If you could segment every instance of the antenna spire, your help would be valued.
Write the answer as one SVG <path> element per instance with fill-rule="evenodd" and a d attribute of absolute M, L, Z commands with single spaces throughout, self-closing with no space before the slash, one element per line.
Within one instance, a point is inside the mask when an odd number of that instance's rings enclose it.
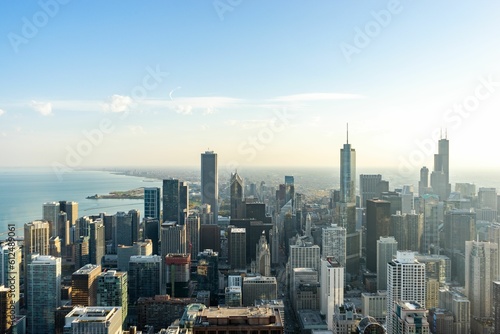
<path fill-rule="evenodd" d="M 347 142 L 346 142 L 348 145 L 348 122 L 347 125 Z"/>

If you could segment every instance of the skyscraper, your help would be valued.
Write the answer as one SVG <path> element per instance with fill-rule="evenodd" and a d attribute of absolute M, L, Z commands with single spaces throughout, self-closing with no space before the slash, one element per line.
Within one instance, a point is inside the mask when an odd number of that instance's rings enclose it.
<path fill-rule="evenodd" d="M 161 206 L 160 197 L 161 196 L 160 192 L 160 188 L 154 187 L 145 187 L 144 190 L 144 218 L 149 218 L 160 219 Z"/>
<path fill-rule="evenodd" d="M 50 224 L 48 221 L 32 221 L 24 225 L 24 248 L 25 256 L 30 254 L 37 253 L 41 255 L 49 255 Z"/>
<path fill-rule="evenodd" d="M 7 242 L 0 244 L 0 286 L 3 285 L 9 288 L 12 294 L 12 301 L 14 306 L 15 314 L 19 314 L 20 304 L 20 292 L 21 270 L 22 251 L 17 241 L 12 242 Z"/>
<path fill-rule="evenodd" d="M 496 243 L 472 241 L 465 241 L 465 292 L 471 304 L 471 317 L 484 318 L 492 316 L 492 297 L 493 289 L 492 282 L 498 280 L 498 246 Z"/>
<path fill-rule="evenodd" d="M 387 201 L 376 199 L 367 200 L 366 205 L 366 268 L 373 272 L 377 272 L 377 241 L 380 237 L 393 235 L 390 232 L 390 203 Z"/>
<path fill-rule="evenodd" d="M 166 255 L 170 253 L 187 253 L 186 230 L 186 226 L 172 222 L 164 222 L 161 226 L 161 255 L 163 259 Z"/>
<path fill-rule="evenodd" d="M 124 322 L 128 313 L 128 277 L 127 272 L 118 272 L 110 269 L 109 271 L 101 273 L 97 278 L 97 291 L 96 306 L 117 306 L 122 308 L 122 325 Z"/>
<path fill-rule="evenodd" d="M 232 269 L 246 269 L 246 234 L 247 232 L 245 228 L 230 228 L 228 239 L 229 263 Z"/>
<path fill-rule="evenodd" d="M 347 135 L 347 142 L 343 146 L 340 153 L 340 160 L 341 164 L 340 169 L 340 201 L 346 203 L 355 203 L 356 201 L 355 187 L 356 169 L 356 156 L 355 151 L 348 142 L 348 132 Z"/>
<path fill-rule="evenodd" d="M 0 333 L 9 333 L 10 328 L 13 321 L 15 317 L 15 315 L 11 313 L 11 309 L 12 297 L 11 290 L 3 285 L 0 284 Z"/>
<path fill-rule="evenodd" d="M 163 278 L 164 276 L 164 283 L 162 286 L 162 294 L 166 293 L 167 294 L 174 298 L 185 298 L 189 297 L 190 290 L 189 286 L 190 282 L 190 267 L 191 259 L 190 254 L 180 254 L 170 253 L 166 255 L 164 264 L 165 268 Z"/>
<path fill-rule="evenodd" d="M 140 216 L 140 212 L 134 209 L 127 213 L 123 212 L 117 212 L 113 217 L 114 240 L 115 252 L 118 245 L 126 245 L 131 246 L 134 242 L 138 241 L 139 236 Z"/>
<path fill-rule="evenodd" d="M 295 206 L 295 194 L 294 181 L 294 177 L 292 176 L 285 176 L 285 203 L 288 203 L 291 199 L 293 208 L 297 208 Z"/>
<path fill-rule="evenodd" d="M 377 290 L 387 290 L 387 264 L 392 261 L 394 257 L 397 253 L 398 243 L 394 237 L 380 237 L 377 241 Z"/>
<path fill-rule="evenodd" d="M 70 226 L 73 226 L 75 224 L 76 220 L 78 217 L 78 203 L 73 201 L 59 201 L 60 209 L 60 211 L 65 212 L 70 223 Z M 62 237 L 64 236 L 59 236 Z"/>
<path fill-rule="evenodd" d="M 360 174 L 360 207 L 366 207 L 366 200 L 375 198 L 380 197 L 380 187 L 379 185 L 382 180 L 382 175 L 378 174 L 370 175 L 372 174 Z"/>
<path fill-rule="evenodd" d="M 57 226 L 58 220 L 58 215 L 61 210 L 60 211 L 60 206 L 59 202 L 48 202 L 43 204 L 43 219 L 47 221 L 51 224 L 51 234 L 49 234 L 53 237 L 58 235 L 59 227 Z"/>
<path fill-rule="evenodd" d="M 387 268 L 387 334 L 398 333 L 392 321 L 395 316 L 397 319 L 396 308 L 397 303 L 401 301 L 410 301 L 418 303 L 421 307 L 425 308 L 426 295 L 425 270 L 425 265 L 417 261 L 413 252 L 402 252 L 398 251 L 395 259 L 388 263 Z"/>
<path fill-rule="evenodd" d="M 184 220 L 188 213 L 189 207 L 189 187 L 187 183 L 180 181 L 176 179 L 167 179 L 163 181 L 163 222 L 167 221 L 174 222 L 179 224 L 183 224 L 186 222 Z"/>
<path fill-rule="evenodd" d="M 203 290 L 210 291 L 210 303 L 215 305 L 217 301 L 218 297 L 219 284 L 218 275 L 218 253 L 210 249 L 206 249 L 197 255 L 198 264 L 197 265 L 197 274 L 198 290 Z M 241 295 L 241 289 L 240 292 Z"/>
<path fill-rule="evenodd" d="M 92 264 L 101 265 L 102 259 L 105 254 L 105 230 L 104 225 L 102 219 L 99 218 L 89 224 L 90 231 L 89 236 L 89 262 Z"/>
<path fill-rule="evenodd" d="M 240 219 L 245 218 L 245 212 L 244 214 L 245 207 L 243 191 L 243 181 L 237 172 L 231 174 L 230 189 L 230 211 L 231 219 Z"/>
<path fill-rule="evenodd" d="M 325 315 L 329 330 L 333 329 L 333 317 L 336 306 L 344 303 L 344 268 L 334 257 L 327 257 L 321 260 L 321 269 L 320 288 L 321 292 L 320 297 L 320 312 Z"/>
<path fill-rule="evenodd" d="M 424 195 L 429 192 L 429 169 L 425 166 L 423 166 L 420 170 L 420 179 L 418 184 L 419 196 L 421 197 Z"/>
<path fill-rule="evenodd" d="M 130 256 L 128 275 L 129 286 L 128 284 L 129 296 L 129 304 L 136 304 L 138 297 L 151 297 L 160 294 L 160 286 L 162 277 L 161 273 L 162 263 L 161 257 L 156 255 L 150 256 Z"/>
<path fill-rule="evenodd" d="M 195 214 L 196 215 L 190 215 L 187 219 L 186 227 L 187 245 L 187 251 L 191 253 L 191 258 L 194 260 L 200 251 L 200 219 L 199 215 Z"/>
<path fill-rule="evenodd" d="M 54 333 L 55 329 L 55 311 L 60 304 L 61 288 L 61 258 L 57 258 L 49 256 L 33 255 L 31 262 L 27 266 L 27 334 L 39 334 Z"/>
<path fill-rule="evenodd" d="M 90 306 L 96 306 L 97 290 L 97 278 L 101 273 L 101 266 L 99 265 L 88 264 L 75 271 L 72 275 L 72 280 L 71 301 L 73 305 Z"/>
<path fill-rule="evenodd" d="M 338 226 L 334 224 L 328 227 L 322 229 L 322 258 L 333 257 L 341 264 L 344 268 L 346 264 L 346 229 Z"/>
<path fill-rule="evenodd" d="M 434 155 L 434 169 L 431 175 L 431 185 L 433 192 L 439 196 L 442 201 L 446 200 L 449 196 L 451 191 L 451 186 L 449 182 L 449 142 L 447 138 L 441 138 L 438 142 L 438 153 Z"/>
<path fill-rule="evenodd" d="M 213 223 L 217 225 L 218 217 L 218 177 L 217 158 L 217 154 L 212 151 L 207 151 L 201 154 L 201 188 L 202 204 L 209 204 L 213 213 Z"/>

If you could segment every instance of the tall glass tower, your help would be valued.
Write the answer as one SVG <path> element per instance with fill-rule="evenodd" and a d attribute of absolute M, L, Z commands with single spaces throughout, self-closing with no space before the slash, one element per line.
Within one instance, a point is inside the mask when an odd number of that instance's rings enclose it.
<path fill-rule="evenodd" d="M 347 132 L 347 142 L 343 146 L 340 152 L 341 153 L 340 160 L 341 164 L 340 169 L 340 202 L 347 203 L 355 203 L 356 201 L 355 189 L 356 169 L 356 156 L 355 151 L 348 142 L 348 130 Z"/>
<path fill-rule="evenodd" d="M 217 154 L 212 151 L 207 151 L 201 154 L 201 188 L 202 204 L 209 204 L 213 213 L 213 223 L 217 225 L 218 217 L 218 179 L 217 158 Z"/>

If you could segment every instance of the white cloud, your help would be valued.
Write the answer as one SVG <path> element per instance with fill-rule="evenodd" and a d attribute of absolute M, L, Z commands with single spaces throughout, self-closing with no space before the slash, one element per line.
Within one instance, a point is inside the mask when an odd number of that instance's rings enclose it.
<path fill-rule="evenodd" d="M 5 115 L 5 111 L 1 109 L 0 110 L 0 115 L 1 117 L 4 113 Z"/>
<path fill-rule="evenodd" d="M 48 116 L 53 115 L 52 112 L 52 103 L 48 102 L 47 103 L 34 101 L 31 101 L 31 106 L 34 110 L 38 112 L 43 116 Z"/>
<path fill-rule="evenodd" d="M 283 102 L 297 102 L 316 101 L 335 100 L 358 99 L 364 98 L 364 96 L 356 94 L 342 93 L 305 93 L 301 94 L 296 94 L 276 97 L 270 100 L 272 101 Z"/>
<path fill-rule="evenodd" d="M 190 105 L 176 105 L 175 107 L 175 111 L 179 114 L 185 115 L 189 115 L 193 113 L 192 112 L 193 107 Z"/>
<path fill-rule="evenodd" d="M 103 104 L 103 110 L 109 112 L 119 113 L 127 111 L 132 104 L 133 103 L 133 99 L 132 98 L 128 96 L 124 96 L 115 94 L 111 97 L 109 102 Z"/>

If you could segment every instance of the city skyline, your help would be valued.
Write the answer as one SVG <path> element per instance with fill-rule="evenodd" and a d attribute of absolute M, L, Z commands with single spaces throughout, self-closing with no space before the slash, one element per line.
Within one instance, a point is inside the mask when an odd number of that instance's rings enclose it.
<path fill-rule="evenodd" d="M 306 2 L 204 2 L 194 5 L 171 1 L 146 5 L 136 2 L 124 4 L 47 0 L 33 3 L 3 2 L 0 9 L 9 14 L 0 24 L 0 51 L 4 57 L 0 82 L 0 151 L 10 158 L 0 161 L 0 167 L 41 166 L 72 169 L 93 166 L 197 166 L 200 152 L 211 149 L 219 154 L 219 166 L 339 166 L 338 148 L 345 142 L 345 123 L 350 125 L 350 143 L 357 149 L 357 166 L 399 168 L 417 174 L 421 166 L 431 167 L 439 138 L 446 137 L 450 140 L 450 168 L 470 168 L 480 166 L 500 167 L 500 159 L 487 153 L 486 147 L 495 141 L 494 111 L 500 106 L 500 67 L 497 61 L 500 49 L 492 31 L 498 30 L 496 3 L 462 3 L 451 6 L 432 2 L 382 1 L 365 4 L 318 2 L 314 6 Z M 151 154 L 145 147 L 161 147 L 162 154 Z M 91 28 L 86 20 L 90 15 L 92 19 Z"/>

